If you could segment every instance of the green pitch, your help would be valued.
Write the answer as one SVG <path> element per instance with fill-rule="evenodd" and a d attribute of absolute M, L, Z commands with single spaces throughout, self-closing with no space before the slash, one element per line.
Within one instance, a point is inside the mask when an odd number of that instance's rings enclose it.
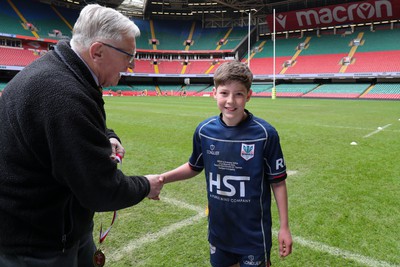
<path fill-rule="evenodd" d="M 290 223 L 294 242 L 293 253 L 285 259 L 279 259 L 276 232 L 271 253 L 273 266 L 308 266 L 380 266 L 385 267 L 400 266 L 400 214 L 399 210 L 400 198 L 400 102 L 390 101 L 279 99 L 252 98 L 246 107 L 254 114 L 265 119 L 277 128 L 290 175 L 287 181 L 288 186 Z M 167 184 L 160 195 L 160 201 L 145 200 L 138 205 L 118 212 L 118 217 L 110 233 L 102 246 L 107 258 L 106 266 L 187 267 L 209 266 L 207 234 L 207 220 L 204 213 L 206 205 L 205 181 L 203 173 L 196 177 L 182 182 Z M 213 98 L 187 97 L 106 97 L 107 124 L 120 136 L 127 151 L 122 167 L 126 174 L 151 174 L 164 172 L 187 161 L 191 151 L 193 130 L 201 120 L 219 113 Z M 112 218 L 112 212 L 96 214 L 94 237 L 97 242 L 100 223 L 107 228 Z M 273 202 L 274 231 L 278 230 L 277 212 Z M 358 145 L 350 145 L 354 141 Z"/>

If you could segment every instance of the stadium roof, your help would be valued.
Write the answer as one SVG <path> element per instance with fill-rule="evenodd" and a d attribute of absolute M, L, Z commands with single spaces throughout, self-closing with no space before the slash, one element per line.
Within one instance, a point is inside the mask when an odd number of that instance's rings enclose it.
<path fill-rule="evenodd" d="M 172 16 L 177 16 L 181 17 L 188 16 L 192 19 L 204 19 L 204 17 L 217 17 L 223 14 L 228 17 L 232 14 L 239 12 L 251 11 L 260 15 L 271 14 L 274 8 L 278 12 L 283 12 L 302 9 L 311 8 L 329 5 L 341 4 L 361 1 L 359 0 L 344 0 L 342 1 L 334 0 L 246 0 L 39 0 L 39 1 L 72 7 L 80 8 L 87 4 L 96 3 L 118 9 L 123 13 L 130 16 L 149 18 L 157 17 L 158 18 L 169 18 Z"/>
<path fill-rule="evenodd" d="M 342 1 L 332 0 L 271 0 L 124 0 L 117 9 L 130 16 L 141 16 L 147 18 L 167 18 L 176 17 L 183 18 L 186 16 L 190 19 L 199 19 L 203 20 L 206 17 L 220 17 L 222 13 L 226 17 L 234 16 L 237 17 L 237 13 L 245 13 L 250 11 L 259 16 L 264 16 L 272 13 L 274 8 L 278 12 L 283 12 L 302 9 L 352 2 L 356 2 L 361 0 L 346 0 Z"/>
<path fill-rule="evenodd" d="M 96 3 L 114 8 L 129 17 L 133 17 L 145 19 L 159 19 L 182 20 L 201 21 L 204 27 L 222 27 L 241 26 L 248 25 L 249 14 L 251 14 L 251 25 L 265 25 L 266 21 L 267 15 L 272 14 L 274 10 L 279 13 L 304 9 L 315 8 L 324 6 L 341 4 L 364 1 L 362 0 L 344 0 L 340 1 L 336 0 L 270 0 L 36 0 L 43 2 L 66 6 L 70 8 L 81 8 L 86 5 L 92 3 Z"/>

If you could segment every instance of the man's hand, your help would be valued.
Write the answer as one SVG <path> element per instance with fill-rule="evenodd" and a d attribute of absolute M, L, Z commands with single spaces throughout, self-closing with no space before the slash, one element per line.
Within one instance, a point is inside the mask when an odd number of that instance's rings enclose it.
<path fill-rule="evenodd" d="M 125 152 L 125 150 L 124 148 L 118 140 L 119 139 L 114 138 L 110 138 L 109 140 L 111 145 L 112 151 L 112 155 L 111 153 L 110 157 L 113 161 L 117 161 L 117 162 L 121 161 L 124 156 Z"/>
<path fill-rule="evenodd" d="M 164 177 L 159 175 L 146 175 L 145 177 L 147 178 L 150 183 L 150 191 L 147 197 L 150 199 L 156 200 L 160 200 L 159 195 L 164 184 Z"/>

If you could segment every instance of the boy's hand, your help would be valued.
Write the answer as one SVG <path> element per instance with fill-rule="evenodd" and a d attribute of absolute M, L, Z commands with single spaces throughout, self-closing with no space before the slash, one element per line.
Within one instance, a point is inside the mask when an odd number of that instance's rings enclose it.
<path fill-rule="evenodd" d="M 292 239 L 291 234 L 289 229 L 280 229 L 279 234 L 278 232 L 279 250 L 280 257 L 285 257 L 292 253 Z"/>

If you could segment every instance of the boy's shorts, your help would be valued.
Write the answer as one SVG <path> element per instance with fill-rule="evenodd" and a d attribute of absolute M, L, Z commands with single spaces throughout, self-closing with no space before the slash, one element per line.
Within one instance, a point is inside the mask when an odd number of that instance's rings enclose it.
<path fill-rule="evenodd" d="M 265 267 L 265 266 L 269 267 L 270 265 L 269 256 L 270 258 L 270 252 L 267 252 L 267 261 L 265 258 L 266 255 L 264 254 L 244 255 L 232 253 L 222 250 L 210 244 L 210 262 L 213 267 L 228 267 L 233 265 L 239 263 L 240 267 Z"/>

